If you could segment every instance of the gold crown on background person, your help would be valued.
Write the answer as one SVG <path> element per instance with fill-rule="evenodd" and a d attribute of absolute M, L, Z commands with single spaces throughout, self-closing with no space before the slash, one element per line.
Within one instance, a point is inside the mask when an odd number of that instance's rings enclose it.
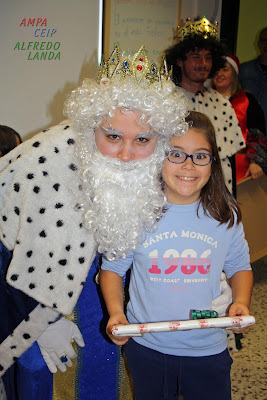
<path fill-rule="evenodd" d="M 177 33 L 178 41 L 182 41 L 183 40 L 187 37 L 191 35 L 202 35 L 204 39 L 212 38 L 217 39 L 218 39 L 218 26 L 213 24 L 204 16 L 201 20 L 195 21 L 188 21 L 183 27 L 179 28 Z"/>
<path fill-rule="evenodd" d="M 123 80 L 129 78 L 133 79 L 135 83 L 142 85 L 152 85 L 156 82 L 171 80 L 172 74 L 172 70 L 168 71 L 165 57 L 159 67 L 154 61 L 150 66 L 144 45 L 132 56 L 128 55 L 124 56 L 120 53 L 119 46 L 116 45 L 108 59 L 102 59 L 98 74 L 97 80 L 102 84 L 106 84 L 111 81 L 116 79 Z"/>

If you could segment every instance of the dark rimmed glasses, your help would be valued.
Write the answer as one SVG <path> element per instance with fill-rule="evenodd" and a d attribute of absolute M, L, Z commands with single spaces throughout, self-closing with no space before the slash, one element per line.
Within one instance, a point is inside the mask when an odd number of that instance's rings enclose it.
<path fill-rule="evenodd" d="M 173 163 L 180 164 L 184 163 L 187 159 L 187 158 L 191 158 L 192 161 L 195 165 L 202 166 L 208 165 L 212 160 L 215 160 L 215 157 L 210 155 L 206 153 L 195 153 L 190 155 L 186 153 L 179 150 L 170 150 L 165 153 L 168 160 Z"/>

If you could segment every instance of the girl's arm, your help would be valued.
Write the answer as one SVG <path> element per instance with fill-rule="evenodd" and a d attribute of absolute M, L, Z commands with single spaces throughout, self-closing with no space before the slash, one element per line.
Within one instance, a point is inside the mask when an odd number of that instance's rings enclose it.
<path fill-rule="evenodd" d="M 239 271 L 230 278 L 229 281 L 232 291 L 233 304 L 231 306 L 229 310 L 229 315 L 230 317 L 242 315 L 250 315 L 249 309 L 251 297 L 253 286 L 253 275 L 252 271 Z M 239 333 L 245 330 L 247 328 L 239 328 L 231 330 L 236 333 Z"/>
<path fill-rule="evenodd" d="M 116 337 L 112 335 L 111 331 L 113 326 L 117 324 L 129 324 L 124 313 L 123 288 L 123 278 L 116 273 L 112 271 L 106 270 L 101 270 L 100 275 L 100 285 L 110 318 L 107 324 L 106 331 L 109 337 L 115 344 L 119 345 L 123 345 L 128 341 L 128 337 Z"/>

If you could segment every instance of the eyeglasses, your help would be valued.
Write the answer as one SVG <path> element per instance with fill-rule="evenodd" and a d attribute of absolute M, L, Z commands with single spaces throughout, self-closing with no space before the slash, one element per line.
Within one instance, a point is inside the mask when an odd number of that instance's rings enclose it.
<path fill-rule="evenodd" d="M 184 163 L 187 159 L 187 158 L 191 158 L 192 162 L 196 165 L 203 166 L 207 165 L 213 160 L 215 160 L 215 157 L 210 155 L 206 153 L 195 153 L 191 155 L 188 154 L 184 152 L 177 150 L 170 150 L 165 153 L 168 160 L 173 163 L 180 164 Z"/>

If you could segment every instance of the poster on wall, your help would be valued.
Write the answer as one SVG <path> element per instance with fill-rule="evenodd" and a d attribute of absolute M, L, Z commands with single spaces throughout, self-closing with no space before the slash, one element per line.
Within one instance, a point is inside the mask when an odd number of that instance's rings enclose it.
<path fill-rule="evenodd" d="M 120 48 L 132 54 L 136 52 L 143 44 L 146 49 L 149 59 L 157 61 L 161 55 L 163 50 L 174 43 L 175 37 L 177 30 L 177 24 L 179 20 L 180 6 L 181 1 L 173 0 L 162 0 L 158 1 L 144 0 L 130 0 L 126 1 L 110 0 L 106 0 L 105 5 L 104 46 L 106 58 L 110 54 L 115 45 L 119 45 Z"/>

